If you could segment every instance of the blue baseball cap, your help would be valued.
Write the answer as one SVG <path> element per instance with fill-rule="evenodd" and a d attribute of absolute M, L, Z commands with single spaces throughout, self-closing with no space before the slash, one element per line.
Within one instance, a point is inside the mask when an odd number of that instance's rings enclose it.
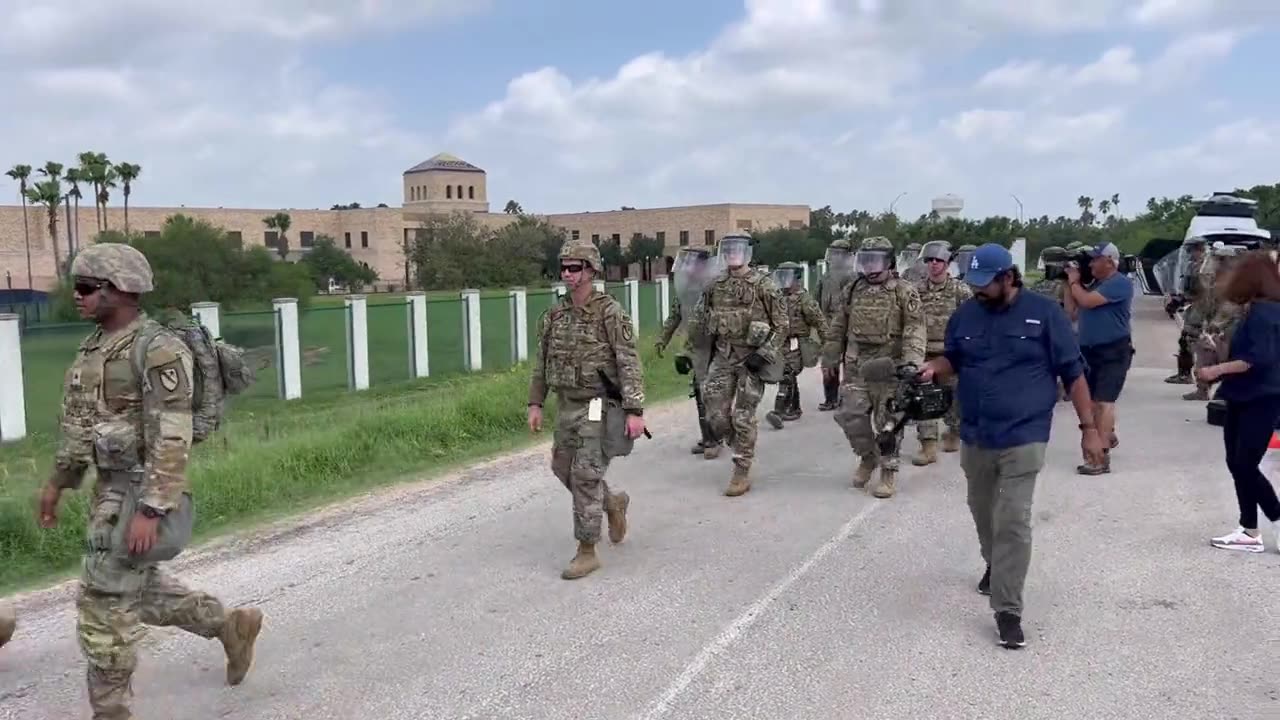
<path fill-rule="evenodd" d="M 996 243 L 987 243 L 978 247 L 971 256 L 963 278 L 966 283 L 972 286 L 979 287 L 985 286 L 992 282 L 996 275 L 1013 267 L 1014 263 L 1010 252 L 1004 247 Z"/>
<path fill-rule="evenodd" d="M 1114 243 L 1106 242 L 1094 247 L 1089 254 L 1091 258 L 1106 257 L 1118 261 L 1120 257 L 1120 252 Z"/>

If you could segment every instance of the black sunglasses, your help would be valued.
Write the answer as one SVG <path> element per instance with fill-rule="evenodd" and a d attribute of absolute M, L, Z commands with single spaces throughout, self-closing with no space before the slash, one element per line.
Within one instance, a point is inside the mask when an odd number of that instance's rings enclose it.
<path fill-rule="evenodd" d="M 86 297 L 93 294 L 104 287 L 108 287 L 109 283 L 103 280 L 85 279 L 77 279 L 74 285 L 74 292 L 82 297 Z"/>
<path fill-rule="evenodd" d="M 581 272 L 585 268 L 584 264 L 566 264 L 561 266 L 561 271 L 564 272 L 577 273 Z"/>

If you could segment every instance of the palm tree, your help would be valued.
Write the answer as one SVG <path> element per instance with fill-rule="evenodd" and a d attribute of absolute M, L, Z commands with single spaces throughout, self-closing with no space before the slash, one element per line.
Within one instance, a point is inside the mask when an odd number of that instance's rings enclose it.
<path fill-rule="evenodd" d="M 84 197 L 79 187 L 79 183 L 88 181 L 87 175 L 81 167 L 71 167 L 66 172 L 63 179 L 71 185 L 67 195 L 74 200 L 73 220 L 74 230 L 74 244 L 71 252 L 77 251 L 79 247 L 79 201 Z"/>
<path fill-rule="evenodd" d="M 28 279 L 28 289 L 32 290 L 32 264 L 27 213 L 27 202 L 28 180 L 32 171 L 31 166 L 19 164 L 14 166 L 11 170 L 7 171 L 5 175 L 19 182 L 19 192 L 23 207 L 24 233 Z"/>
<path fill-rule="evenodd" d="M 59 195 L 58 201 L 48 209 L 55 214 L 50 225 L 50 234 L 55 262 L 55 273 L 60 279 L 62 275 L 62 263 L 58 249 L 58 240 L 56 234 L 56 213 L 65 197 L 62 192 L 61 184 L 64 168 L 63 164 L 51 161 L 47 161 L 45 165 L 37 170 L 46 180 L 42 182 L 52 183 Z"/>
<path fill-rule="evenodd" d="M 106 206 L 109 199 L 109 188 L 114 187 L 117 176 L 116 170 L 104 153 L 90 151 L 79 153 L 79 160 L 82 172 L 85 178 L 93 184 L 95 207 L 98 220 L 97 228 L 100 233 L 108 229 Z"/>
<path fill-rule="evenodd" d="M 141 171 L 141 167 L 137 164 L 125 163 L 118 163 L 115 167 L 116 172 L 122 183 L 122 191 L 124 199 L 124 231 L 127 236 L 129 231 L 128 206 L 132 181 L 136 180 Z"/>
<path fill-rule="evenodd" d="M 277 245 L 276 249 L 282 260 L 287 260 L 289 249 L 286 234 L 291 225 L 291 218 L 289 214 L 285 212 L 279 212 L 262 219 L 267 228 L 276 230 L 278 233 Z"/>
<path fill-rule="evenodd" d="M 44 205 L 47 209 L 49 234 L 54 251 L 55 265 L 55 273 L 60 280 L 63 275 L 62 264 L 58 249 L 57 234 L 57 225 L 58 213 L 63 197 L 60 179 L 51 175 L 51 179 L 38 182 L 33 186 L 27 189 L 27 197 L 31 202 Z"/>

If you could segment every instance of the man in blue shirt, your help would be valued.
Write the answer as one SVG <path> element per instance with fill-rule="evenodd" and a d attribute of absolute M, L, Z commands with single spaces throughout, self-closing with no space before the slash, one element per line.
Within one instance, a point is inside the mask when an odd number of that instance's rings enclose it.
<path fill-rule="evenodd" d="M 1109 444 L 1101 463 L 1086 463 L 1077 467 L 1078 472 L 1091 476 L 1110 472 L 1110 449 L 1118 444 L 1115 434 L 1115 404 L 1122 390 L 1134 353 L 1131 339 L 1130 316 L 1134 288 L 1131 280 L 1117 270 L 1121 254 L 1114 243 L 1100 243 L 1091 252 L 1090 268 L 1095 281 L 1087 288 L 1082 285 L 1078 268 L 1070 265 L 1067 269 L 1068 283 L 1064 297 L 1064 308 L 1079 325 L 1079 342 L 1086 366 L 1085 372 L 1091 398 L 1094 402 L 1093 417 L 1099 433 Z"/>
<path fill-rule="evenodd" d="M 977 590 L 990 596 L 1001 644 L 1011 649 L 1026 644 L 1021 624 L 1023 590 L 1031 556 L 1031 518 L 1035 481 L 1042 467 L 1061 381 L 1067 389 L 1080 421 L 1082 448 L 1089 459 L 1102 459 L 1102 442 L 1092 422 L 1090 398 L 1079 349 L 1067 313 L 1053 300 L 1024 290 L 1021 275 L 1007 249 L 991 242 L 978 248 L 969 259 L 964 279 L 973 289 L 974 296 L 959 306 L 948 321 L 942 356 L 926 362 L 920 377 L 927 380 L 958 374 L 958 399 L 961 410 L 961 465 L 967 479 L 969 504 L 987 568 Z"/>

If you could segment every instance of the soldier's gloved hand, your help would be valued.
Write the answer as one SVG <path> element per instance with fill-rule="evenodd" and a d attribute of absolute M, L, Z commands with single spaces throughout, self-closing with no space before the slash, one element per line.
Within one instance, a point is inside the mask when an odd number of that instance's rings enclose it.
<path fill-rule="evenodd" d="M 743 361 L 744 365 L 752 372 L 759 372 L 768 365 L 767 361 L 757 352 L 752 352 Z"/>
<path fill-rule="evenodd" d="M 689 374 L 692 368 L 692 361 L 688 356 L 680 355 L 674 359 L 675 368 L 678 374 L 685 375 Z"/>

